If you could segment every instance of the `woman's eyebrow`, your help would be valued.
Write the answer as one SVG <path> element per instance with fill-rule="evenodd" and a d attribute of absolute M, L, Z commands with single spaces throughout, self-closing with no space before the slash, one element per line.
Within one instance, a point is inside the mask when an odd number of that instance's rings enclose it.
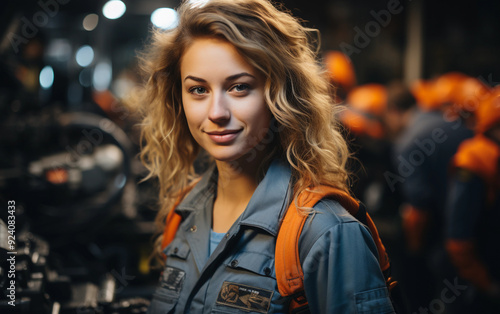
<path fill-rule="evenodd" d="M 252 74 L 245 72 L 241 72 L 243 73 L 237 73 L 239 74 L 232 75 L 226 78 L 226 81 L 232 81 L 240 78 L 246 76 L 248 76 L 252 78 L 257 79 Z"/>
<path fill-rule="evenodd" d="M 189 79 L 199 82 L 206 83 L 206 80 L 205 80 L 201 78 L 189 75 L 190 76 L 185 77 L 184 81 L 187 81 L 185 80 Z"/>
<path fill-rule="evenodd" d="M 240 78 L 246 76 L 256 79 L 257 78 L 253 75 L 247 72 L 243 72 L 229 76 L 224 80 L 227 81 L 232 81 Z M 199 82 L 205 83 L 207 82 L 205 79 L 190 75 L 189 75 L 185 77 L 184 81 L 187 81 L 185 80 L 190 79 Z"/>

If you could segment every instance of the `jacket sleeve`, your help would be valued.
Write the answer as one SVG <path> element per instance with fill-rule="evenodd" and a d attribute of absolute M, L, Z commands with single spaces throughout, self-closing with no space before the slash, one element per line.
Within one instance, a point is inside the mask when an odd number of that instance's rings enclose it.
<path fill-rule="evenodd" d="M 376 247 L 367 228 L 356 221 L 352 221 L 342 222 L 333 226 L 325 232 L 315 241 L 303 262 L 305 292 L 309 303 L 311 313 L 395 313 L 389 297 L 384 278 L 379 266 Z"/>

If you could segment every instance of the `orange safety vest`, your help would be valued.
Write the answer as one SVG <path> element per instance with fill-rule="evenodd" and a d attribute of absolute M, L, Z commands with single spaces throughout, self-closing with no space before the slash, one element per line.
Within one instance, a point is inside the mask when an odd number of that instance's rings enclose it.
<path fill-rule="evenodd" d="M 500 156 L 500 146 L 493 141 L 482 134 L 478 134 L 472 138 L 462 142 L 452 161 L 452 170 L 463 169 L 476 175 L 483 180 L 486 185 L 487 199 L 487 206 L 492 205 L 498 196 L 498 190 L 500 186 L 498 163 Z M 477 287 L 485 291 L 491 287 L 492 279 L 488 269 L 478 256 L 475 239 L 457 239 L 449 238 L 446 243 L 446 248 L 460 275 L 471 282 Z"/>
<path fill-rule="evenodd" d="M 277 284 L 279 292 L 282 297 L 290 299 L 289 311 L 300 311 L 308 306 L 304 291 L 303 272 L 299 257 L 299 247 L 298 249 L 299 238 L 308 215 L 300 213 L 296 206 L 295 202 L 291 202 L 279 230 L 276 242 L 275 255 L 275 264 Z M 302 207 L 311 208 L 323 198 L 329 198 L 337 201 L 352 215 L 368 227 L 378 250 L 378 258 L 381 270 L 385 274 L 389 271 L 390 265 L 389 259 L 376 227 L 366 210 L 360 206 L 360 203 L 347 193 L 339 189 L 329 186 L 322 185 L 314 189 L 306 189 L 297 197 L 297 206 Z M 163 234 L 162 245 L 163 249 L 175 238 L 175 234 L 181 222 L 181 216 L 174 211 L 187 193 L 196 185 L 192 184 L 181 193 L 172 209 L 167 216 L 165 229 Z M 397 283 L 386 275 L 386 279 L 387 287 L 391 290 Z"/>

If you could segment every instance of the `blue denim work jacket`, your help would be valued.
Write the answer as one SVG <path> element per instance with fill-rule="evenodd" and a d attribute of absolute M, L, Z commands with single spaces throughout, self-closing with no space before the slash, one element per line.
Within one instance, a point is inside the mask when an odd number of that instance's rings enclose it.
<path fill-rule="evenodd" d="M 245 211 L 233 225 L 213 253 L 209 257 L 209 240 L 212 221 L 212 212 L 217 183 L 217 172 L 215 168 L 207 173 L 176 209 L 183 218 L 175 239 L 163 250 L 167 257 L 165 267 L 148 313 L 286 313 L 286 305 L 278 292 L 274 265 L 275 246 L 280 220 L 288 206 L 288 187 L 291 175 L 289 165 L 279 161 L 274 161 L 254 193 Z M 368 230 L 335 201 L 324 199 L 314 207 L 317 213 L 309 216 L 299 241 L 299 253 L 304 273 L 304 285 L 311 313 L 394 313 L 377 259 L 377 249 Z"/>

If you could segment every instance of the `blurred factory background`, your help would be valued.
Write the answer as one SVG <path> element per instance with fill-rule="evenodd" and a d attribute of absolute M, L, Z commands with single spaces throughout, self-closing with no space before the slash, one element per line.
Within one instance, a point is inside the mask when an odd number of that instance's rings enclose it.
<path fill-rule="evenodd" d="M 176 26 L 176 8 L 180 1 L 168 0 L 16 0 L 0 2 L 0 218 L 7 223 L 7 200 L 16 201 L 17 284 L 16 311 L 20 313 L 142 313 L 145 308 L 156 284 L 159 272 L 149 268 L 157 194 L 154 181 L 140 182 L 146 172 L 137 157 L 139 150 L 138 118 L 122 103 L 141 81 L 137 68 L 137 54 L 147 41 L 152 27 L 167 28 Z M 321 56 L 326 58 L 329 52 L 338 51 L 350 58 L 353 72 L 345 92 L 356 85 L 375 83 L 385 85 L 396 80 L 410 84 L 418 79 L 430 79 L 448 72 L 459 71 L 492 87 L 500 83 L 500 36 L 500 1 L 356 0 L 280 1 L 306 24 L 321 31 Z M 394 192 L 379 217 L 381 234 L 396 258 L 401 247 L 398 210 L 399 198 Z M 7 282 L 4 271 L 0 283 L 0 312 L 7 313 Z M 0 225 L 0 246 L 4 254 L 7 227 Z M 370 192 L 364 201 L 369 203 L 379 189 L 366 187 Z M 355 184 L 364 185 L 362 175 Z"/>

